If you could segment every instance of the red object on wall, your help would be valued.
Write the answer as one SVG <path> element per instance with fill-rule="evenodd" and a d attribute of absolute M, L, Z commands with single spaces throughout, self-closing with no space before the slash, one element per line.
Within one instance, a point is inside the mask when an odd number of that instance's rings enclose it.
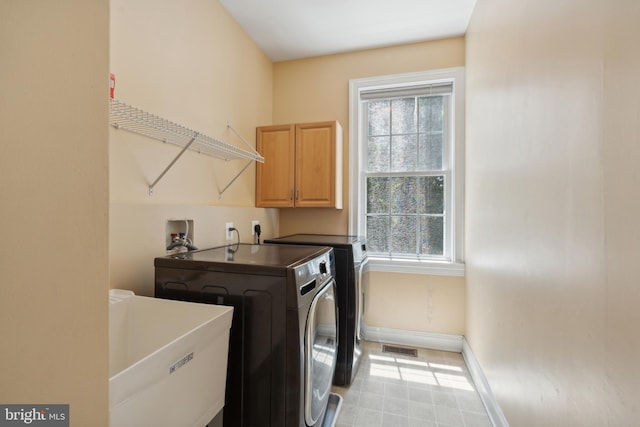
<path fill-rule="evenodd" d="M 114 98 L 115 90 L 115 75 L 114 73 L 110 73 L 110 79 L 109 83 L 110 93 L 110 98 L 112 99 Z"/>

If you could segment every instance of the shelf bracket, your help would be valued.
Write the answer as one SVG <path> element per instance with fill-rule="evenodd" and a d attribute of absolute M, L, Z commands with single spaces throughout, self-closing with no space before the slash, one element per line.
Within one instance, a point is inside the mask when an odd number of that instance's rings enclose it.
<path fill-rule="evenodd" d="M 249 160 L 245 166 L 234 176 L 231 180 L 223 189 L 219 191 L 219 200 L 221 200 L 223 194 L 237 179 L 254 161 L 253 160 Z"/>
<path fill-rule="evenodd" d="M 178 154 L 164 170 L 149 187 L 149 195 L 153 197 L 153 189 L 156 185 L 164 176 L 177 161 L 191 145 L 196 139 L 198 135 L 197 131 L 190 140 L 181 150 Z"/>
<path fill-rule="evenodd" d="M 219 190 L 219 200 L 221 200 L 223 194 L 239 177 L 255 160 L 249 160 L 245 165 L 231 180 L 222 190 Z M 244 139 L 240 133 L 233 128 L 229 120 L 227 123 L 227 128 L 231 130 L 247 147 L 259 156 L 259 153 Z"/>

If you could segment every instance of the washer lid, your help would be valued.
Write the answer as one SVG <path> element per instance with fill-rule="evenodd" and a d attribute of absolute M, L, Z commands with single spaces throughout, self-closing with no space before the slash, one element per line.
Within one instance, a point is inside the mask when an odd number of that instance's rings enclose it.
<path fill-rule="evenodd" d="M 275 242 L 290 243 L 303 244 L 326 245 L 331 246 L 348 245 L 350 246 L 361 241 L 361 237 L 350 235 L 340 235 L 318 234 L 294 234 L 271 239 L 264 242 Z"/>
<path fill-rule="evenodd" d="M 327 247 L 265 244 L 261 245 L 245 244 L 237 244 L 177 254 L 155 259 L 155 266 L 165 267 L 215 270 L 220 271 L 243 270 L 252 272 L 265 269 L 283 270 L 295 267 L 312 260 L 332 249 Z"/>

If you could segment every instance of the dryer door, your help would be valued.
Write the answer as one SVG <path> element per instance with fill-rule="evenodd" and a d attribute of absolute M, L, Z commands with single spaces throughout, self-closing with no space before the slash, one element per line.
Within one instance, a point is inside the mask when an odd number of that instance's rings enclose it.
<path fill-rule="evenodd" d="M 336 282 L 332 278 L 315 296 L 311 305 L 307 319 L 305 338 L 305 420 L 308 426 L 315 426 L 326 408 L 331 389 L 332 381 L 336 364 L 337 342 L 337 321 L 334 286 Z"/>

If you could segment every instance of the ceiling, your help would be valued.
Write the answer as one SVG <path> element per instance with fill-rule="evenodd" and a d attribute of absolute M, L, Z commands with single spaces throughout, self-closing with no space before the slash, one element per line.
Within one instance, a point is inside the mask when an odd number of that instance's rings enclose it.
<path fill-rule="evenodd" d="M 466 31 L 476 0 L 220 0 L 220 2 L 270 59 L 275 62 L 373 48 L 397 45 L 463 35 Z"/>

